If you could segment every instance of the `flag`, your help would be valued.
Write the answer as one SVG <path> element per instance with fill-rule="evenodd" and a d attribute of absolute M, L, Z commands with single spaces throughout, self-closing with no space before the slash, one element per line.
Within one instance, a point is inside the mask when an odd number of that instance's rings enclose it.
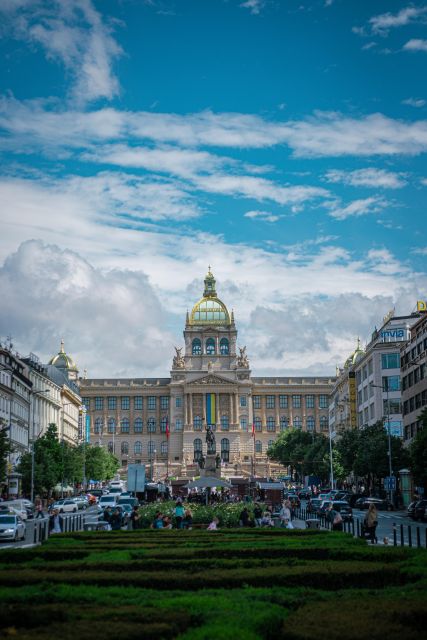
<path fill-rule="evenodd" d="M 256 438 L 255 437 L 255 423 L 253 420 L 252 427 L 252 437 Z"/>
<path fill-rule="evenodd" d="M 168 417 L 166 417 L 166 436 L 168 440 L 169 438 L 170 432 L 169 428 Z"/>
<path fill-rule="evenodd" d="M 206 393 L 206 411 L 207 415 L 206 419 L 207 421 L 207 425 L 211 425 L 211 426 L 216 424 L 216 393 Z"/>

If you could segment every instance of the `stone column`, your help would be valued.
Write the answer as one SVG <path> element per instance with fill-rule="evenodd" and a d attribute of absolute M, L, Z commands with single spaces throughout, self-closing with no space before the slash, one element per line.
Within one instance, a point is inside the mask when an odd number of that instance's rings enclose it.
<path fill-rule="evenodd" d="M 188 395 L 186 392 L 184 395 L 184 428 L 187 424 L 188 426 Z"/>
<path fill-rule="evenodd" d="M 221 428 L 220 427 L 220 394 L 218 393 L 216 393 L 216 401 L 215 399 L 216 405 L 216 421 L 217 429 Z"/>
<path fill-rule="evenodd" d="M 239 423 L 239 397 L 238 392 L 235 392 L 233 397 L 234 403 L 234 422 L 237 426 Z"/>
<path fill-rule="evenodd" d="M 229 414 L 230 428 L 234 421 L 234 415 L 233 398 L 233 394 L 231 393 L 229 393 Z"/>
<path fill-rule="evenodd" d="M 189 393 L 189 404 L 190 402 L 189 411 L 189 423 L 192 428 L 193 424 L 193 394 L 191 393 Z"/>

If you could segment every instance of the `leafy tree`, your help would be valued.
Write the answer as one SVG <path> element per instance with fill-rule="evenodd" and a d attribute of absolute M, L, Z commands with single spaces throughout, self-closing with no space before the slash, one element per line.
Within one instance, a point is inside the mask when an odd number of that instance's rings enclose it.
<path fill-rule="evenodd" d="M 427 409 L 424 409 L 419 416 L 422 428 L 419 429 L 411 444 L 409 449 L 410 461 L 410 468 L 417 486 L 422 486 L 427 492 Z"/>
<path fill-rule="evenodd" d="M 48 427 L 46 433 L 35 441 L 34 446 L 34 487 L 35 495 L 46 493 L 50 494 L 57 483 L 61 481 L 63 465 L 61 444 L 58 438 L 58 431 L 56 425 L 52 423 Z M 17 470 L 22 474 L 23 491 L 29 494 L 31 490 L 31 479 L 32 457 L 31 452 L 22 456 Z"/>
<path fill-rule="evenodd" d="M 109 480 L 115 475 L 120 465 L 119 461 L 113 454 L 98 446 L 89 445 L 85 445 L 86 473 L 86 478 L 92 478 L 98 480 Z"/>
<path fill-rule="evenodd" d="M 0 484 L 6 480 L 7 472 L 8 457 L 12 450 L 8 428 L 5 427 L 5 421 L 2 419 L 0 419 Z"/>
<path fill-rule="evenodd" d="M 354 463 L 356 459 L 359 446 L 360 446 L 360 430 L 356 429 L 349 430 L 340 431 L 340 436 L 336 444 L 336 449 L 339 454 L 341 463 L 344 471 L 344 475 L 347 476 L 354 471 Z"/>

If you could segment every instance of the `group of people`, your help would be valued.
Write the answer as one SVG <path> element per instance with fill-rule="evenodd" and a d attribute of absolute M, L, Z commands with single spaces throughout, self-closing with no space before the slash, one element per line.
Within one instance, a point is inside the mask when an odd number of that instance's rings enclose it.
<path fill-rule="evenodd" d="M 183 529 L 192 530 L 193 516 L 190 509 L 185 509 L 180 498 L 178 499 L 174 509 L 174 520 L 177 529 Z M 162 513 L 161 511 L 157 511 L 150 528 L 159 529 L 173 529 L 173 523 L 171 517 Z"/>

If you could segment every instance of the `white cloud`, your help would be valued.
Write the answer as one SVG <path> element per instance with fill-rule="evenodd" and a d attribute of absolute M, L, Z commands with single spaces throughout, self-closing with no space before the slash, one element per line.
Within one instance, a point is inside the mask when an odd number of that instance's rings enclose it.
<path fill-rule="evenodd" d="M 422 180 L 420 181 L 423 186 L 427 186 L 427 178 L 422 178 L 424 179 L 420 179 Z"/>
<path fill-rule="evenodd" d="M 426 105 L 426 103 L 427 103 L 425 99 L 418 98 L 414 98 L 410 97 L 410 98 L 403 100 L 402 103 L 403 104 L 417 108 L 420 108 Z"/>
<path fill-rule="evenodd" d="M 412 252 L 413 253 L 419 255 L 427 256 L 427 247 L 420 247 L 418 248 L 414 248 Z"/>
<path fill-rule="evenodd" d="M 79 105 L 101 98 L 112 99 L 119 91 L 119 83 L 111 68 L 115 59 L 122 54 L 122 50 L 112 35 L 112 29 L 104 23 L 100 14 L 96 10 L 90 0 L 74 0 L 70 2 L 55 2 L 51 0 L 34 0 L 30 2 L 6 3 L 0 10 L 5 21 L 3 29 L 11 31 L 15 37 L 42 47 L 48 59 L 61 62 L 72 75 L 74 79 L 71 95 Z"/>
<path fill-rule="evenodd" d="M 252 219 L 258 219 L 262 221 L 273 223 L 278 221 L 280 218 L 280 216 L 271 214 L 271 213 L 265 211 L 261 211 L 253 210 L 245 213 L 244 216 L 245 217 Z"/>
<path fill-rule="evenodd" d="M 168 376 L 168 370 L 164 368 L 172 352 L 173 338 L 167 329 L 168 312 L 162 306 L 145 273 L 119 270 L 102 271 L 93 267 L 77 253 L 37 241 L 29 241 L 21 245 L 17 251 L 9 256 L 0 270 L 0 297 L 2 301 L 2 314 L 0 336 L 12 331 L 16 345 L 21 352 L 36 352 L 46 362 L 59 348 L 60 339 L 64 337 L 67 351 L 74 356 L 82 372 L 86 367 L 92 376 L 155 375 Z M 23 314 L 23 299 L 26 306 Z"/>
<path fill-rule="evenodd" d="M 254 15 L 258 15 L 261 11 L 265 3 L 265 0 L 244 0 L 246 1 L 242 2 L 239 6 L 243 8 L 249 9 L 250 13 Z"/>
<path fill-rule="evenodd" d="M 427 52 L 427 40 L 419 39 L 411 39 L 403 46 L 403 50 L 410 51 L 420 51 Z"/>
<path fill-rule="evenodd" d="M 369 23 L 372 30 L 375 33 L 386 35 L 391 28 L 394 28 L 407 25 L 416 22 L 425 22 L 427 7 L 419 7 L 409 6 L 400 10 L 396 15 L 389 12 L 370 18 Z"/>
<path fill-rule="evenodd" d="M 379 112 L 358 118 L 351 118 L 339 113 L 318 112 L 304 120 L 270 121 L 254 115 L 234 113 L 215 113 L 208 111 L 186 115 L 144 112 L 127 112 L 108 108 L 90 112 L 72 111 L 55 111 L 54 105 L 36 101 L 21 102 L 5 97 L 0 104 L 0 126 L 8 135 L 2 141 L 3 148 L 39 152 L 41 148 L 52 153 L 59 148 L 70 150 L 77 148 L 88 148 L 92 143 L 151 140 L 157 143 L 175 144 L 186 147 L 205 146 L 245 148 L 261 148 L 276 145 L 288 145 L 297 157 L 361 156 L 406 154 L 416 155 L 427 151 L 427 120 L 405 122 L 389 118 Z"/>
<path fill-rule="evenodd" d="M 352 171 L 334 170 L 328 171 L 325 177 L 328 182 L 337 183 L 342 183 L 353 186 L 375 187 L 396 189 L 404 187 L 406 183 L 402 176 L 402 174 L 375 168 L 366 168 Z"/>
<path fill-rule="evenodd" d="M 377 213 L 386 207 L 389 203 L 384 199 L 377 196 L 367 198 L 354 200 L 345 207 L 336 208 L 331 210 L 330 216 L 338 220 L 343 220 L 349 217 L 357 217 L 370 214 Z"/>

